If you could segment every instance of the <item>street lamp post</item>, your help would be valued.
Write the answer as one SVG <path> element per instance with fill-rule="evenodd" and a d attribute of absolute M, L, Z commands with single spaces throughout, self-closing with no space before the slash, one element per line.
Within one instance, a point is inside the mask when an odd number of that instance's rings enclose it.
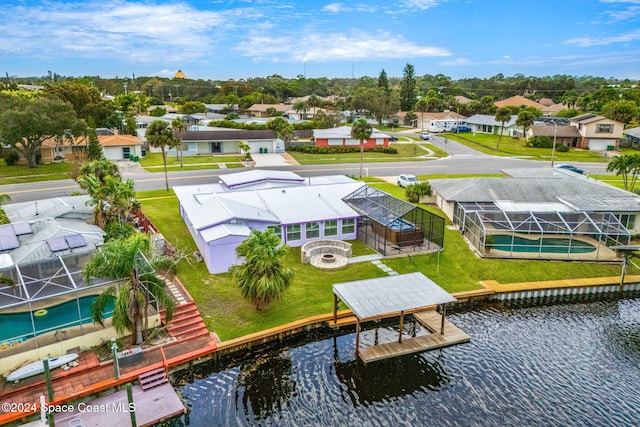
<path fill-rule="evenodd" d="M 554 122 L 554 136 L 552 149 L 551 162 L 551 167 L 555 166 L 554 165 L 554 159 L 556 146 L 557 134 L 557 123 Z"/>

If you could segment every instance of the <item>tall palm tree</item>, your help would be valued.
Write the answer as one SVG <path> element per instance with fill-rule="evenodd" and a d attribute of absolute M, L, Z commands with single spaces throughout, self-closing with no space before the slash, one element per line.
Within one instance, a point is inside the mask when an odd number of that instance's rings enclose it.
<path fill-rule="evenodd" d="M 498 149 L 501 141 L 502 136 L 504 132 L 504 127 L 505 123 L 509 121 L 511 118 L 511 110 L 507 108 L 499 108 L 496 112 L 495 116 L 495 120 L 499 122 L 501 122 L 501 128 L 498 140 L 496 147 L 496 151 Z"/>
<path fill-rule="evenodd" d="M 415 106 L 415 110 L 421 112 L 421 131 L 424 131 L 424 113 L 429 110 L 429 105 L 426 99 L 424 98 L 420 98 L 417 102 Z"/>
<path fill-rule="evenodd" d="M 535 120 L 539 115 L 530 110 L 526 109 L 521 111 L 520 111 L 516 120 L 516 125 L 522 126 L 523 130 L 523 139 L 527 140 L 527 130 L 534 124 Z"/>
<path fill-rule="evenodd" d="M 144 234 L 136 234 L 125 240 L 112 240 L 106 243 L 102 249 L 93 256 L 85 266 L 84 277 L 87 283 L 93 278 L 100 278 L 124 281 L 119 285 L 110 287 L 98 296 L 91 306 L 91 314 L 94 322 L 104 326 L 104 314 L 107 306 L 115 298 L 112 322 L 117 333 L 122 334 L 126 331 L 132 332 L 132 344 L 136 345 L 141 344 L 148 338 L 148 309 L 151 294 L 166 310 L 167 323 L 171 318 L 173 314 L 174 303 L 165 289 L 163 280 L 154 274 L 152 265 L 148 264 L 144 255 L 148 253 L 150 248 L 150 241 Z"/>
<path fill-rule="evenodd" d="M 187 123 L 185 119 L 181 117 L 174 119 L 171 123 L 171 127 L 176 135 L 179 142 L 180 149 L 179 154 L 180 152 L 180 167 L 183 168 L 183 152 L 182 141 L 185 133 L 187 129 Z M 176 155 L 178 156 L 178 151 L 176 151 Z"/>
<path fill-rule="evenodd" d="M 145 133 L 146 138 L 150 146 L 161 149 L 163 159 L 165 178 L 166 190 L 169 191 L 167 167 L 166 154 L 166 150 L 174 146 L 176 142 L 176 139 L 173 134 L 169 123 L 162 120 L 155 120 L 150 123 Z"/>
<path fill-rule="evenodd" d="M 233 277 L 238 283 L 243 297 L 251 301 L 256 309 L 261 311 L 266 309 L 272 301 L 280 298 L 293 279 L 294 269 L 283 264 L 283 260 L 289 249 L 272 230 L 261 231 L 252 230 L 251 236 L 240 244 L 236 249 L 238 256 L 244 257 L 244 263 L 232 266 L 230 270 Z"/>
<path fill-rule="evenodd" d="M 364 141 L 369 139 L 373 131 L 371 125 L 363 118 L 359 118 L 353 125 L 351 131 L 351 137 L 359 140 L 360 144 L 360 172 L 359 177 L 362 178 L 363 161 L 364 145 Z"/>

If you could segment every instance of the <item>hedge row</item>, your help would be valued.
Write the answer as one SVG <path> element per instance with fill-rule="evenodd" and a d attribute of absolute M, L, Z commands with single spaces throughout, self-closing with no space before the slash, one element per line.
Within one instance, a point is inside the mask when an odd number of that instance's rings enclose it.
<path fill-rule="evenodd" d="M 300 145 L 291 146 L 286 150 L 290 151 L 314 154 L 329 154 L 352 153 L 360 152 L 360 146 L 320 146 L 305 144 Z M 366 148 L 365 146 L 364 152 L 374 152 L 390 154 L 396 154 L 398 153 L 397 149 L 390 147 L 384 147 Z"/>

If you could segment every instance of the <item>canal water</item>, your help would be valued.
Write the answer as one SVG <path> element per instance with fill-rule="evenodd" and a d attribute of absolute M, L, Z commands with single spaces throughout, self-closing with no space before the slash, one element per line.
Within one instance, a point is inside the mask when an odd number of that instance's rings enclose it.
<path fill-rule="evenodd" d="M 355 333 L 350 332 L 339 335 L 317 335 L 220 361 L 200 365 L 177 376 L 177 386 L 190 413 L 169 423 L 176 426 L 519 426 L 640 426 L 640 299 L 538 306 L 484 305 L 473 310 L 449 314 L 448 319 L 471 336 L 471 343 L 387 360 L 366 365 L 354 358 Z"/>

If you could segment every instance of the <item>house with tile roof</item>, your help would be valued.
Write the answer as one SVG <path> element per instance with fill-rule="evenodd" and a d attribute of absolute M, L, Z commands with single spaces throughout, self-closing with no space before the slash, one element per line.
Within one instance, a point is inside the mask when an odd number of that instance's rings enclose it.
<path fill-rule="evenodd" d="M 532 107 L 541 110 L 547 106 L 519 95 L 517 95 L 500 101 L 495 101 L 494 105 L 499 108 L 506 107 Z"/>

